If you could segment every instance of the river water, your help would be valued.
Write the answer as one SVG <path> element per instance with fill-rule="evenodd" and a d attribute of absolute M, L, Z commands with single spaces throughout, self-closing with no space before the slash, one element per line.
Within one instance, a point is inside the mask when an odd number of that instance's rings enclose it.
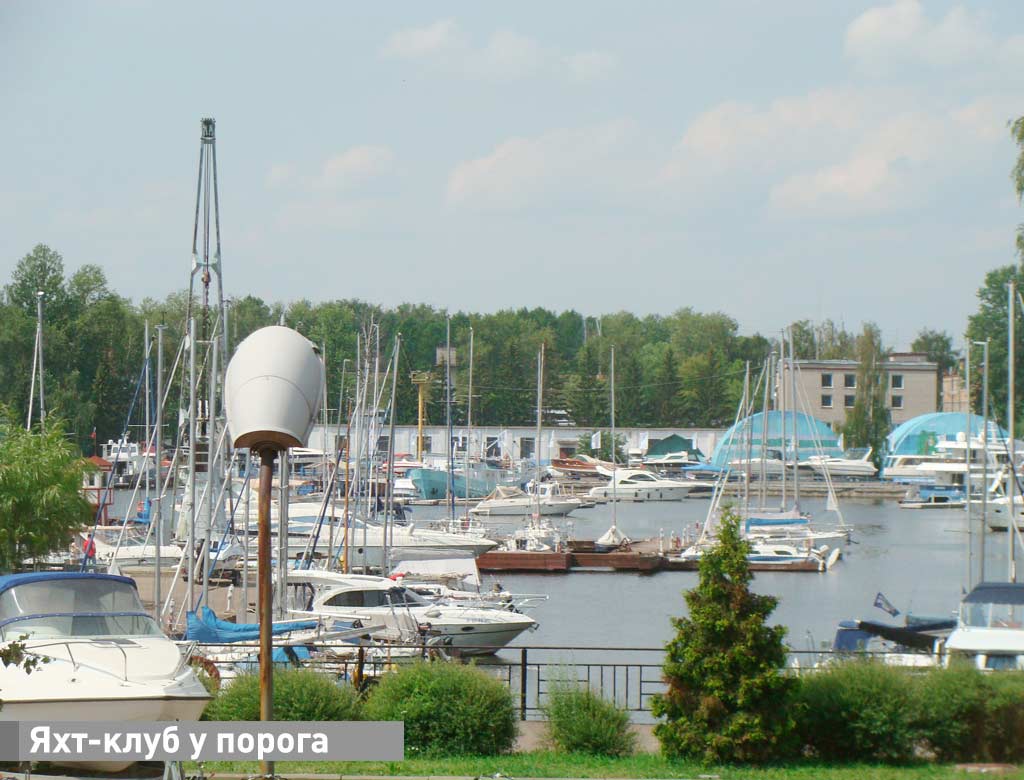
<path fill-rule="evenodd" d="M 839 620 L 856 618 L 903 621 L 903 615 L 893 619 L 872 604 L 881 591 L 902 613 L 948 617 L 955 611 L 968 580 L 968 540 L 966 511 L 953 509 L 903 510 L 893 501 L 842 501 L 842 513 L 852 531 L 852 542 L 846 546 L 843 558 L 828 572 L 758 572 L 752 584 L 755 591 L 776 596 L 780 602 L 771 620 L 788 627 L 787 643 L 797 651 L 816 648 L 833 637 Z M 687 613 L 682 593 L 696 584 L 697 572 L 662 572 L 646 576 L 628 572 L 575 572 L 567 574 L 515 574 L 483 576 L 486 589 L 496 580 L 513 593 L 545 594 L 550 597 L 529 612 L 541 624 L 538 630 L 520 637 L 516 644 L 555 646 L 659 648 L 673 635 L 670 618 Z M 620 503 L 617 508 L 618 528 L 634 540 L 691 529 L 704 520 L 710 500 L 688 499 L 681 502 Z M 572 514 L 572 533 L 578 539 L 593 539 L 604 533 L 612 521 L 612 505 L 604 504 Z M 1006 580 L 1006 533 L 987 535 L 987 579 Z M 416 506 L 411 517 L 419 526 L 446 515 L 445 506 Z M 805 499 L 801 507 L 823 524 L 834 521 L 821 499 Z M 127 496 L 119 495 L 118 505 L 127 505 Z M 981 527 L 975 511 L 974 529 Z"/>

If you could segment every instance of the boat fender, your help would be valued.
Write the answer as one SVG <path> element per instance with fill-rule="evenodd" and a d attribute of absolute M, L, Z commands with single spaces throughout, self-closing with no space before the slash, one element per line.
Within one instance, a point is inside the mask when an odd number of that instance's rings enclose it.
<path fill-rule="evenodd" d="M 189 665 L 195 669 L 199 669 L 203 670 L 213 683 L 214 691 L 220 690 L 221 686 L 221 677 L 219 669 L 211 659 L 199 654 L 193 654 L 188 661 Z"/>

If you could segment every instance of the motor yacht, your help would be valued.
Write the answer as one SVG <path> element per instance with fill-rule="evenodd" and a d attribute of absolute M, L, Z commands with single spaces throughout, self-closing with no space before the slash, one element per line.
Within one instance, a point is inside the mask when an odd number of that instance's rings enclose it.
<path fill-rule="evenodd" d="M 525 517 L 537 514 L 543 516 L 565 516 L 580 508 L 582 504 L 581 500 L 563 493 L 557 482 L 542 482 L 535 486 L 531 483 L 531 490 L 527 492 L 514 487 L 499 486 L 489 496 L 469 511 L 475 515 Z"/>
<path fill-rule="evenodd" d="M 0 643 L 23 642 L 27 656 L 50 659 L 29 673 L 17 666 L 0 667 L 1 721 L 93 720 L 150 721 L 198 719 L 211 697 L 188 664 L 189 654 L 165 636 L 155 620 L 143 608 L 134 581 L 127 577 L 87 572 L 41 572 L 0 576 Z M 112 761 L 108 762 L 74 762 L 75 767 L 118 772 L 133 762 Z"/>
<path fill-rule="evenodd" d="M 964 597 L 960 606 L 957 625 L 946 641 L 947 658 L 958 655 L 969 657 L 979 670 L 1024 670 L 1024 583 L 981 582 Z"/>
<path fill-rule="evenodd" d="M 304 584 L 313 588 L 308 609 L 294 614 L 359 621 L 366 627 L 384 626 L 406 642 L 423 632 L 440 637 L 451 648 L 465 655 L 482 655 L 494 653 L 524 632 L 538 626 L 534 619 L 518 612 L 500 609 L 465 606 L 442 601 L 432 602 L 390 578 L 310 570 L 289 572 L 288 585 Z"/>
<path fill-rule="evenodd" d="M 589 492 L 589 496 L 594 498 L 645 501 L 673 501 L 685 498 L 698 487 L 699 483 L 694 480 L 675 480 L 667 479 L 649 471 L 638 469 L 616 469 L 607 484 L 593 487 Z"/>
<path fill-rule="evenodd" d="M 824 455 L 813 455 L 798 464 L 800 468 L 824 477 L 826 471 L 830 477 L 862 479 L 871 479 L 876 475 L 877 469 L 871 460 L 872 448 L 849 449 L 840 457 L 836 457 Z"/>

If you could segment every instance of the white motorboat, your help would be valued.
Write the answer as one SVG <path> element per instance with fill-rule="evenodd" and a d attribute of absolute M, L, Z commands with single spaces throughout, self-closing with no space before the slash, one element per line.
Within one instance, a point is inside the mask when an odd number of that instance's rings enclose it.
<path fill-rule="evenodd" d="M 148 537 L 145 527 L 129 527 L 99 526 L 92 531 L 92 539 L 95 549 L 94 562 L 109 566 L 116 561 L 116 565 L 139 565 L 151 563 L 156 559 L 157 547 Z M 166 544 L 160 546 L 159 551 L 163 562 L 168 565 L 177 564 L 182 556 L 182 549 L 175 545 Z M 89 531 L 84 531 L 79 534 L 83 551 L 88 544 Z"/>
<path fill-rule="evenodd" d="M 752 567 L 763 570 L 794 568 L 826 571 L 832 567 L 842 554 L 839 549 L 831 549 L 827 546 L 813 547 L 810 543 L 800 544 L 765 541 L 751 541 L 751 550 L 747 557 Z M 683 560 L 699 561 L 707 548 L 702 543 L 683 550 L 678 557 Z"/>
<path fill-rule="evenodd" d="M 947 658 L 957 655 L 968 656 L 979 670 L 1024 670 L 1024 583 L 983 582 L 974 587 L 964 598 L 960 606 L 957 625 L 946 641 Z"/>
<path fill-rule="evenodd" d="M 836 457 L 824 455 L 812 455 L 799 464 L 800 468 L 811 471 L 823 476 L 826 470 L 831 477 L 837 477 L 861 479 L 871 479 L 877 474 L 877 469 L 871 460 L 872 448 L 849 449 L 840 457 Z"/>
<path fill-rule="evenodd" d="M 475 515 L 525 517 L 537 514 L 544 516 L 565 516 L 580 508 L 583 504 L 579 499 L 565 494 L 556 482 L 541 482 L 528 492 L 512 487 L 499 486 L 485 499 L 469 511 Z"/>
<path fill-rule="evenodd" d="M 645 501 L 671 501 L 685 499 L 699 484 L 693 480 L 675 480 L 667 479 L 649 471 L 637 469 L 616 469 L 608 484 L 592 487 L 588 495 L 594 498 Z"/>
<path fill-rule="evenodd" d="M 729 460 L 728 465 L 732 472 L 745 475 L 749 473 L 751 479 L 758 479 L 763 471 L 767 478 L 779 478 L 786 472 L 789 467 L 782 451 L 777 449 L 765 448 L 762 455 L 748 458 L 734 458 Z"/>
<path fill-rule="evenodd" d="M 359 621 L 366 627 L 384 626 L 407 641 L 416 637 L 422 628 L 444 640 L 448 646 L 465 655 L 494 653 L 524 632 L 538 625 L 533 618 L 517 612 L 491 608 L 479 608 L 443 602 L 432 602 L 390 578 L 310 570 L 289 572 L 288 585 L 307 584 L 315 588 L 311 608 L 298 614 Z"/>
<path fill-rule="evenodd" d="M 143 609 L 134 581 L 126 577 L 95 573 L 41 572 L 0 576 L 0 642 L 22 641 L 29 656 L 48 659 L 29 674 L 17 666 L 0 667 L 0 687 L 3 699 L 0 721 L 95 720 L 150 721 L 198 719 L 210 697 L 178 646 L 164 635 L 155 620 Z M 114 771 L 126 769 L 132 762 L 114 761 L 106 762 L 74 763 L 75 767 Z"/>
<path fill-rule="evenodd" d="M 408 550 L 467 552 L 476 556 L 497 546 L 497 542 L 476 534 L 464 534 L 418 527 L 411 523 L 407 525 L 394 524 L 388 528 L 388 544 L 396 553 Z M 380 568 L 384 562 L 384 527 L 352 517 L 348 522 L 349 560 L 351 566 L 367 566 Z M 290 558 L 303 554 L 315 534 L 321 507 L 320 503 L 296 503 L 289 506 L 287 552 Z M 317 549 L 318 553 L 327 554 L 330 519 L 325 517 L 319 531 Z M 336 516 L 334 520 L 333 540 L 336 552 L 344 539 L 344 521 Z M 273 517 L 271 524 L 273 550 L 277 548 L 277 518 Z M 249 532 L 253 546 L 256 541 L 256 524 L 254 516 L 250 521 Z"/>

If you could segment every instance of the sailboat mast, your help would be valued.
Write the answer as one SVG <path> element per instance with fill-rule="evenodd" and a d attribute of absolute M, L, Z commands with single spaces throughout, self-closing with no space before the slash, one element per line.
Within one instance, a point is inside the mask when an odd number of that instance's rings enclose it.
<path fill-rule="evenodd" d="M 793 455 L 794 479 L 794 507 L 799 513 L 800 503 L 799 460 L 799 444 L 798 421 L 796 414 L 797 406 L 797 395 L 792 333 L 792 325 L 787 329 L 789 338 L 789 388 L 791 402 L 790 406 L 793 416 L 792 432 L 794 444 Z"/>
<path fill-rule="evenodd" d="M 746 360 L 744 379 L 742 404 L 744 408 L 744 430 L 746 438 L 744 500 L 744 518 L 749 517 L 750 501 L 750 485 L 752 477 L 751 459 L 752 455 L 752 404 L 750 398 L 750 362 Z"/>
<path fill-rule="evenodd" d="M 393 535 L 394 479 L 395 433 L 395 421 L 397 394 L 397 380 L 399 364 L 401 343 L 401 332 L 395 338 L 394 356 L 392 375 L 388 449 L 386 508 L 385 514 L 383 539 L 384 547 L 384 576 L 391 572 L 391 554 L 390 535 Z"/>
<path fill-rule="evenodd" d="M 786 344 L 784 331 L 780 331 L 779 387 L 777 391 L 778 397 L 778 402 L 781 412 L 781 440 L 782 464 L 781 509 L 785 510 L 787 498 L 786 447 L 787 432 L 786 413 L 786 377 L 785 373 L 786 365 Z"/>
<path fill-rule="evenodd" d="M 1016 286 L 1015 281 L 1011 280 L 1008 284 L 1008 406 L 1007 415 L 1009 440 L 1008 455 L 1009 474 L 1007 481 L 1007 508 L 1009 520 L 1008 527 L 1008 582 L 1016 582 L 1016 552 L 1017 514 L 1014 501 L 1016 476 L 1015 449 L 1015 311 Z M 984 455 L 987 459 L 987 447 Z"/>
<path fill-rule="evenodd" d="M 768 420 L 771 378 L 773 374 L 773 362 L 772 355 L 770 352 L 765 362 L 764 385 L 764 393 L 762 411 L 762 426 L 761 449 L 759 469 L 759 508 L 763 509 L 767 503 L 766 468 L 765 458 L 768 436 Z"/>
<path fill-rule="evenodd" d="M 446 319 L 445 379 L 446 401 L 447 465 L 446 493 L 448 501 L 450 526 L 454 526 L 455 506 L 454 482 L 453 473 L 454 465 L 452 440 L 453 436 L 451 408 L 451 368 L 450 364 L 451 352 L 450 327 L 450 314 Z"/>
<path fill-rule="evenodd" d="M 967 591 L 973 589 L 974 581 L 974 532 L 972 518 L 972 490 L 970 448 L 971 431 L 973 427 L 972 422 L 971 381 L 971 339 L 967 337 L 965 351 L 965 396 L 966 400 L 965 465 L 965 498 L 967 517 L 968 539 L 968 564 Z"/>
<path fill-rule="evenodd" d="M 611 445 L 611 457 L 613 466 L 612 487 L 612 527 L 617 530 L 617 469 L 615 427 L 615 414 L 616 410 L 615 399 L 615 349 L 613 344 L 610 349 L 610 423 Z"/>
<path fill-rule="evenodd" d="M 980 581 L 984 582 L 986 578 L 986 558 L 987 548 L 985 532 L 987 525 L 988 469 L 987 454 L 983 450 L 982 465 L 982 480 L 983 486 L 982 495 L 981 533 Z M 988 416 L 989 345 L 989 341 L 987 338 L 983 344 L 983 359 L 984 365 L 982 377 L 982 408 L 983 426 L 981 443 L 983 448 L 987 448 L 988 430 L 989 421 Z M 972 447 L 969 434 L 966 441 L 969 452 Z"/>
<path fill-rule="evenodd" d="M 465 451 L 465 466 L 464 470 L 465 496 L 467 503 L 470 497 L 470 453 L 472 438 L 472 411 L 473 389 L 473 365 L 474 337 L 472 325 L 470 326 L 469 333 L 469 356 L 468 379 L 467 410 L 467 437 Z"/>

